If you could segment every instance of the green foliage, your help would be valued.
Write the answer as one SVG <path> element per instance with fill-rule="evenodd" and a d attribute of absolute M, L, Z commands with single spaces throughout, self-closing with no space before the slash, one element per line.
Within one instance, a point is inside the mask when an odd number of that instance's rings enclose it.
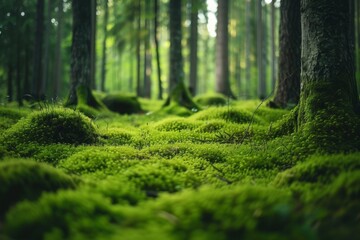
<path fill-rule="evenodd" d="M 101 99 L 108 109 L 114 112 L 116 112 L 122 114 L 130 114 L 139 113 L 142 111 L 141 106 L 136 96 L 132 96 L 119 93 L 110 93 L 112 94 L 108 94 Z"/>
<path fill-rule="evenodd" d="M 53 108 L 32 113 L 25 118 L 22 119 L 17 123 L 5 132 L 1 140 L 8 149 L 15 150 L 19 144 L 35 143 L 42 144 L 52 144 L 59 143 L 80 145 L 78 144 L 87 144 L 96 143 L 98 140 L 98 134 L 92 122 L 81 113 L 69 109 Z"/>
<path fill-rule="evenodd" d="M 27 115 L 27 111 L 26 111 L 23 109 L 15 109 L 7 107 L 0 107 L 0 131 L 3 130 L 10 128 L 13 125 L 19 120 Z"/>
<path fill-rule="evenodd" d="M 226 97 L 226 96 L 223 95 L 218 93 L 209 93 L 207 94 L 199 95 L 194 98 L 194 101 L 198 104 L 202 105 L 203 106 L 221 106 L 226 105 L 228 101 Z"/>
<path fill-rule="evenodd" d="M 59 189 L 74 188 L 76 184 L 75 180 L 60 171 L 46 165 L 37 163 L 30 160 L 8 160 L 0 163 L 0 180 L 1 184 L 0 189 L 0 216 L 2 217 L 9 207 L 20 201 L 27 199 L 30 200 L 36 200 L 44 192 L 53 192 Z"/>

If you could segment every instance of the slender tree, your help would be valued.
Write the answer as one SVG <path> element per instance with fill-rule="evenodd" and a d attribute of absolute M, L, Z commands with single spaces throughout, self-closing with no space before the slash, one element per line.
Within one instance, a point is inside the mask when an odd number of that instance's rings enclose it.
<path fill-rule="evenodd" d="M 44 92 L 42 92 L 42 86 L 43 82 L 42 73 L 42 67 L 43 47 L 44 25 L 44 0 L 37 0 L 36 9 L 36 23 L 35 38 L 34 51 L 33 80 L 33 84 L 34 88 L 32 94 L 34 99 L 40 99 L 44 98 Z"/>
<path fill-rule="evenodd" d="M 182 45 L 181 43 L 182 37 L 181 16 L 182 0 L 169 0 L 169 12 L 170 20 L 169 18 L 170 41 L 170 78 L 169 76 L 170 93 L 164 105 L 164 107 L 168 106 L 172 103 L 183 106 L 189 109 L 198 108 L 198 107 L 193 101 L 188 90 L 185 85 L 184 80 L 183 60 L 182 51 Z"/>
<path fill-rule="evenodd" d="M 288 106 L 297 104 L 299 100 L 300 88 L 301 48 L 301 35 L 300 12 L 300 0 L 282 0 L 280 10 L 280 38 L 279 49 L 280 53 L 279 60 L 279 75 L 278 77 L 274 100 L 275 105 L 283 108 Z"/>
<path fill-rule="evenodd" d="M 263 67 L 263 52 L 264 48 L 263 43 L 263 25 L 262 2 L 263 1 L 259 0 L 257 2 L 257 57 L 258 77 L 258 97 L 263 100 L 266 96 L 266 81 L 264 78 L 264 73 L 265 69 Z"/>
<path fill-rule="evenodd" d="M 144 7 L 145 15 L 145 19 L 144 30 L 145 34 L 144 39 L 144 69 L 143 67 L 144 73 L 144 77 L 143 96 L 146 98 L 151 98 L 151 86 L 152 88 L 151 82 L 152 62 L 152 57 L 150 45 L 150 40 L 151 36 L 150 32 L 151 30 L 149 18 L 150 2 L 151 1 L 147 0 L 145 2 L 145 9 Z"/>
<path fill-rule="evenodd" d="M 96 89 L 96 78 L 95 80 L 96 72 L 96 27 L 97 19 L 96 14 L 97 0 L 89 0 L 91 5 L 91 20 L 90 24 L 91 28 L 91 34 L 90 47 L 91 45 L 90 52 L 90 79 L 91 85 L 90 85 L 92 89 Z"/>
<path fill-rule="evenodd" d="M 158 99 L 163 99 L 163 90 L 161 76 L 161 68 L 160 57 L 159 48 L 158 29 L 158 25 L 159 7 L 159 0 L 154 0 L 154 40 L 155 44 L 156 58 L 158 78 Z"/>
<path fill-rule="evenodd" d="M 141 71 L 141 33 L 142 29 L 141 22 L 141 13 L 142 15 L 141 6 L 141 0 L 138 0 L 137 5 L 137 30 L 136 49 L 136 57 L 137 61 L 136 62 L 137 64 L 136 69 L 137 75 L 136 90 L 137 96 L 141 97 L 142 96 Z"/>
<path fill-rule="evenodd" d="M 191 0 L 191 12 L 190 17 L 191 21 L 190 30 L 190 91 L 193 96 L 197 94 L 197 89 L 198 81 L 197 77 L 198 69 L 198 53 L 197 55 L 198 49 L 198 16 L 199 0 Z"/>
<path fill-rule="evenodd" d="M 107 32 L 108 19 L 109 13 L 108 0 L 104 0 L 104 15 L 103 30 L 104 38 L 103 36 L 102 49 L 102 54 L 101 73 L 101 80 L 100 89 L 101 91 L 105 91 L 106 70 L 106 44 L 107 36 L 108 30 Z"/>
<path fill-rule="evenodd" d="M 217 26 L 216 49 L 216 92 L 221 93 L 231 98 L 235 98 L 234 94 L 232 93 L 230 85 L 229 72 L 229 60 L 228 37 L 228 30 L 229 8 L 229 0 L 218 0 L 218 19 Z"/>
<path fill-rule="evenodd" d="M 357 115 L 359 112 L 359 98 L 354 79 L 354 75 L 353 52 L 349 38 L 349 33 L 351 25 L 349 22 L 349 1 L 325 0 L 301 0 L 302 37 L 301 74 L 302 85 L 298 118 L 298 126 L 319 148 L 331 151 L 335 149 L 348 150 L 348 146 L 354 146 L 359 149 L 359 123 Z M 347 149 L 340 149 L 345 145 Z"/>
<path fill-rule="evenodd" d="M 250 91 L 251 73 L 251 62 L 250 58 L 251 50 L 251 32 L 250 15 L 251 5 L 250 0 L 246 0 L 245 21 L 246 28 L 245 41 L 245 60 L 246 64 L 245 83 L 245 98 L 248 98 L 249 96 Z"/>
<path fill-rule="evenodd" d="M 53 97 L 59 97 L 61 87 L 62 79 L 62 56 L 61 51 L 62 47 L 63 27 L 63 18 L 64 12 L 63 8 L 64 3 L 63 0 L 58 0 L 58 5 L 57 21 L 58 21 L 56 37 L 55 56 L 55 60 L 54 79 Z"/>
<path fill-rule="evenodd" d="M 66 104 L 67 106 L 83 104 L 96 108 L 100 108 L 101 107 L 92 94 L 91 89 L 91 44 L 92 30 L 91 23 L 92 19 L 91 8 L 91 3 L 87 0 L 72 0 L 73 18 L 72 36 L 71 59 L 71 83 L 69 96 Z"/>

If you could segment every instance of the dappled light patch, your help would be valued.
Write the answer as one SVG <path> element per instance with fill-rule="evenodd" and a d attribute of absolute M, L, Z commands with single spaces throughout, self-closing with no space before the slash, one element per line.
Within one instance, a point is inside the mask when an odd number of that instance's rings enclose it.
<path fill-rule="evenodd" d="M 0 189 L 0 214 L 1 218 L 10 207 L 23 200 L 36 200 L 44 192 L 53 192 L 62 189 L 74 188 L 77 181 L 71 177 L 56 169 L 46 165 L 37 163 L 31 160 L 21 160 L 13 159 L 0 162 L 0 180 L 1 184 Z"/>

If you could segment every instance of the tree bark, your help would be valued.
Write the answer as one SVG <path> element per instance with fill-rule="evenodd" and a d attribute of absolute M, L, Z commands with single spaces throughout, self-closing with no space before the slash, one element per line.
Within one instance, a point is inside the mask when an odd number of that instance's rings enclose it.
<path fill-rule="evenodd" d="M 229 0 L 218 0 L 218 19 L 217 26 L 216 49 L 216 92 L 221 93 L 231 98 L 235 99 L 235 97 L 231 90 L 230 84 L 229 73 L 229 60 L 228 37 L 228 26 L 229 12 L 228 14 L 229 8 Z"/>
<path fill-rule="evenodd" d="M 349 29 L 351 25 L 349 21 L 349 1 L 323 0 L 314 1 L 310 0 L 302 0 L 301 5 L 301 13 L 303 37 L 302 38 L 302 57 L 301 78 L 302 82 L 300 104 L 298 119 L 299 127 L 308 123 L 315 123 L 320 117 L 345 119 L 352 113 L 358 112 L 359 108 L 359 97 L 355 92 L 356 86 L 353 86 L 355 69 L 353 63 L 351 41 L 349 41 Z M 340 123 L 346 126 L 347 121 L 342 120 Z"/>
<path fill-rule="evenodd" d="M 276 49 L 275 40 L 275 36 L 276 22 L 275 24 L 276 15 L 275 4 L 276 0 L 272 0 L 271 5 L 271 88 L 273 92 L 275 90 L 276 78 L 276 57 L 275 53 Z"/>
<path fill-rule="evenodd" d="M 245 97 L 247 100 L 250 96 L 250 92 L 251 72 L 251 62 L 250 58 L 251 50 L 251 32 L 250 15 L 251 7 L 250 0 L 246 0 L 246 4 L 245 23 L 246 27 L 245 46 L 245 54 L 246 68 L 245 79 Z"/>
<path fill-rule="evenodd" d="M 290 105 L 295 105 L 299 102 L 300 88 L 301 50 L 301 35 L 300 12 L 300 0 L 282 0 L 280 10 L 280 43 L 279 70 L 279 74 L 275 93 L 274 102 L 278 107 L 284 108 Z"/>
<path fill-rule="evenodd" d="M 107 28 L 109 12 L 108 4 L 108 0 L 104 0 L 104 19 L 103 32 L 104 36 L 102 46 L 102 54 L 101 73 L 101 85 L 100 90 L 104 92 L 105 92 L 105 88 L 106 72 L 106 48 L 107 32 Z"/>
<path fill-rule="evenodd" d="M 91 7 L 91 3 L 87 0 L 72 0 L 73 16 L 73 31 L 72 36 L 71 59 L 71 83 L 69 96 L 66 105 L 68 106 L 82 104 L 88 105 L 95 108 L 99 108 L 101 107 L 92 94 L 91 89 L 91 45 L 92 29 L 91 24 L 92 20 Z"/>
<path fill-rule="evenodd" d="M 150 46 L 150 25 L 149 20 L 147 16 L 149 12 L 150 7 L 150 3 L 149 0 L 145 1 L 145 19 L 144 30 L 146 34 L 145 33 L 144 46 L 144 81 L 143 96 L 146 98 L 151 98 L 151 82 L 152 62 L 152 58 Z"/>
<path fill-rule="evenodd" d="M 8 64 L 7 79 L 7 101 L 10 102 L 13 100 L 13 64 L 11 59 L 10 59 Z"/>
<path fill-rule="evenodd" d="M 258 98 L 263 100 L 266 96 L 266 85 L 263 70 L 264 72 L 263 65 L 263 27 L 262 6 L 262 1 L 261 0 L 257 1 L 257 57 L 258 77 Z"/>
<path fill-rule="evenodd" d="M 97 19 L 96 14 L 97 0 L 90 0 L 91 4 L 91 20 L 90 24 L 91 28 L 91 38 L 90 42 L 91 46 L 90 55 L 90 88 L 92 89 L 96 89 L 96 25 Z"/>
<path fill-rule="evenodd" d="M 141 0 L 138 0 L 138 7 L 137 5 L 138 10 L 137 15 L 138 15 L 137 24 L 137 40 L 136 47 L 137 65 L 137 82 L 136 89 L 137 95 L 138 97 L 142 97 L 142 93 L 141 74 L 141 30 L 142 32 L 141 23 Z"/>
<path fill-rule="evenodd" d="M 159 0 L 154 0 L 154 38 L 156 54 L 157 69 L 158 77 L 158 99 L 161 100 L 163 99 L 163 90 L 161 76 L 161 69 L 160 56 L 159 49 L 158 30 L 158 24 L 159 6 Z"/>
<path fill-rule="evenodd" d="M 198 0 L 191 0 L 191 13 L 190 20 L 191 18 L 190 35 L 190 92 L 194 97 L 197 93 L 198 89 L 198 81 L 197 77 L 198 67 L 198 54 L 197 56 L 198 48 Z"/>
<path fill-rule="evenodd" d="M 194 103 L 188 90 L 185 85 L 184 80 L 183 62 L 182 51 L 182 47 L 181 43 L 182 37 L 181 15 L 182 1 L 180 0 L 169 0 L 169 12 L 170 20 L 169 18 L 170 41 L 170 78 L 169 76 L 170 84 L 170 91 L 169 96 L 165 102 L 164 107 L 168 106 L 172 103 L 191 109 L 195 108 L 198 109 L 198 106 Z"/>

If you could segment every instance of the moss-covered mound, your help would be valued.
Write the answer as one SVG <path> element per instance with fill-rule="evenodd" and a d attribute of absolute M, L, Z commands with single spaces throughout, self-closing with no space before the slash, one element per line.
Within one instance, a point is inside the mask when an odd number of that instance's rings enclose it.
<path fill-rule="evenodd" d="M 131 96 L 118 93 L 113 93 L 111 94 L 107 94 L 104 98 L 103 96 L 102 101 L 106 106 L 109 110 L 122 114 L 131 114 L 138 113 L 142 111 L 141 106 L 136 96 Z"/>
<path fill-rule="evenodd" d="M 30 202 L 26 201 L 19 204 L 7 214 L 4 229 L 4 233 L 12 239 L 99 239 L 100 235 L 105 240 L 108 233 L 115 231 L 116 227 L 115 223 L 118 223 L 121 218 L 111 207 L 109 199 L 104 198 L 100 195 L 88 192 L 60 191 L 56 194 L 47 194 L 43 196 L 36 202 Z"/>
<path fill-rule="evenodd" d="M 302 220 L 301 216 L 296 212 L 295 207 L 290 195 L 286 192 L 271 188 L 247 186 L 224 189 L 206 188 L 196 191 L 192 190 L 183 192 L 172 196 L 168 195 L 160 198 L 152 205 L 158 216 L 163 217 L 171 226 L 173 234 L 179 239 L 274 239 L 307 239 L 312 236 L 312 231 Z"/>
<path fill-rule="evenodd" d="M 342 172 L 356 170 L 360 170 L 360 154 L 356 153 L 347 155 L 342 154 L 338 155 L 322 156 L 314 156 L 310 158 L 305 162 L 297 165 L 292 168 L 285 171 L 279 174 L 274 181 L 274 183 L 281 186 L 288 185 L 295 183 L 328 183 Z"/>
<path fill-rule="evenodd" d="M 254 123 L 258 123 L 262 121 L 259 117 L 255 116 L 253 116 L 250 112 L 243 109 L 231 107 L 212 107 L 205 110 L 199 112 L 192 116 L 192 119 L 199 120 L 209 120 L 220 119 L 224 120 L 228 122 L 239 123 L 248 123 L 252 122 Z"/>
<path fill-rule="evenodd" d="M 22 111 L 10 108 L 4 107 L 0 107 L 0 130 L 8 129 L 20 119 L 23 117 L 27 116 L 26 115 L 25 111 Z"/>
<path fill-rule="evenodd" d="M 13 150 L 16 149 L 19 144 L 34 143 L 43 144 L 62 143 L 79 145 L 80 144 L 91 144 L 97 142 L 98 135 L 94 126 L 90 119 L 83 115 L 82 113 L 74 111 L 70 109 L 55 108 L 52 109 L 35 112 L 22 119 L 17 123 L 5 132 L 3 137 L 1 140 L 7 147 Z"/>
<path fill-rule="evenodd" d="M 228 101 L 226 97 L 226 96 L 223 95 L 218 93 L 208 93 L 210 94 L 205 94 L 196 96 L 194 99 L 195 102 L 203 106 L 219 106 L 226 105 Z"/>
<path fill-rule="evenodd" d="M 53 192 L 59 189 L 65 188 L 73 188 L 76 186 L 74 179 L 58 170 L 46 165 L 34 162 L 30 160 L 8 160 L 0 163 L 0 217 L 2 217 L 9 208 L 11 206 L 22 200 L 28 199 L 29 200 L 35 200 L 44 192 Z"/>

